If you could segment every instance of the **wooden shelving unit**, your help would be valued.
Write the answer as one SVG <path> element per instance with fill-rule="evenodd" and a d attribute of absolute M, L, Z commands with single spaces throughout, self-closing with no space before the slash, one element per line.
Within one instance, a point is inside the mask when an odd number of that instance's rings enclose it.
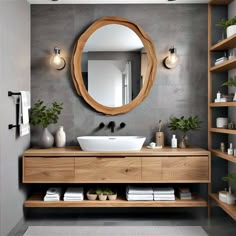
<path fill-rule="evenodd" d="M 226 71 L 236 68 L 236 58 L 232 58 L 234 59 L 228 60 L 218 65 L 211 67 L 210 70 L 212 72 L 219 72 Z"/>
<path fill-rule="evenodd" d="M 235 157 L 231 155 L 226 154 L 228 153 L 222 152 L 220 150 L 216 149 L 212 149 L 211 151 L 214 157 L 215 156 L 220 157 L 226 160 L 236 163 L 236 157 Z"/>
<path fill-rule="evenodd" d="M 124 198 L 121 198 L 121 197 L 116 200 L 112 201 L 111 200 L 101 201 L 97 200 L 93 201 L 89 200 L 77 201 L 54 201 L 46 202 L 48 201 L 43 201 L 43 194 L 35 194 L 27 200 L 25 201 L 24 206 L 25 207 L 37 208 L 38 207 L 62 207 L 60 208 L 67 207 L 72 207 L 70 208 L 77 207 L 97 207 L 95 208 L 104 207 L 206 207 L 207 205 L 207 201 L 203 199 L 198 196 L 193 196 L 195 197 L 191 200 L 183 200 L 177 199 L 174 201 L 128 201 Z"/>
<path fill-rule="evenodd" d="M 209 128 L 210 132 L 220 133 L 229 134 L 236 134 L 236 130 L 227 129 L 215 128 L 210 128 L 210 130 Z"/>
<path fill-rule="evenodd" d="M 235 220 L 236 220 L 236 205 L 231 205 L 224 203 L 219 200 L 218 194 L 214 193 L 213 193 L 209 195 L 211 196 L 210 197 L 216 202 L 217 202 L 218 205 L 226 212 Z"/>
<path fill-rule="evenodd" d="M 236 106 L 236 102 L 220 102 L 216 103 L 210 103 L 210 107 L 232 107 Z"/>
<path fill-rule="evenodd" d="M 234 0 L 210 0 L 208 7 L 208 149 L 211 151 L 212 157 L 217 157 L 236 164 L 236 157 L 220 151 L 220 150 L 212 148 L 217 144 L 214 141 L 214 137 L 213 133 L 225 134 L 232 135 L 236 135 L 236 130 L 213 128 L 214 124 L 213 120 L 217 114 L 218 118 L 222 110 L 215 110 L 224 107 L 228 108 L 236 106 L 236 102 L 227 102 L 213 103 L 215 93 L 216 93 L 213 83 L 220 84 L 222 79 L 222 84 L 227 78 L 227 73 L 222 73 L 221 77 L 214 75 L 218 72 L 226 72 L 229 70 L 236 68 L 236 58 L 231 59 L 224 62 L 218 65 L 213 66 L 212 56 L 215 52 L 228 50 L 236 47 L 236 34 L 219 42 L 212 46 L 213 38 L 212 30 L 216 23 L 216 20 L 220 21 L 223 18 L 228 17 L 224 15 L 226 15 L 227 10 L 228 9 L 224 8 Z M 208 190 L 210 197 L 227 213 L 236 221 L 236 205 L 229 205 L 222 202 L 218 199 L 218 194 L 212 193 L 211 186 Z M 214 9 L 215 5 L 222 5 L 222 16 L 218 16 L 218 19 L 215 18 L 213 7 Z M 214 179 L 214 176 L 211 177 Z"/>
<path fill-rule="evenodd" d="M 236 35 L 232 35 L 232 36 L 228 38 L 223 40 L 212 46 L 210 50 L 213 51 L 222 51 L 234 48 L 236 44 Z"/>

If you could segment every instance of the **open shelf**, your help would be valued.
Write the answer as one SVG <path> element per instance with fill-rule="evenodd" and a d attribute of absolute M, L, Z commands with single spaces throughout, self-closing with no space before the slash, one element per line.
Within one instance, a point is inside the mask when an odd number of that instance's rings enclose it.
<path fill-rule="evenodd" d="M 211 0 L 209 3 L 212 5 L 226 5 L 230 4 L 233 0 Z"/>
<path fill-rule="evenodd" d="M 213 51 L 219 51 L 231 49 L 235 48 L 236 42 L 236 34 L 235 34 L 230 37 L 223 40 L 212 46 L 210 50 Z"/>
<path fill-rule="evenodd" d="M 212 72 L 218 72 L 232 70 L 230 69 L 235 69 L 236 67 L 236 58 L 232 58 L 234 59 L 228 60 L 218 65 L 211 67 L 210 70 Z"/>
<path fill-rule="evenodd" d="M 211 150 L 212 152 L 213 157 L 214 155 L 216 156 L 232 162 L 236 163 L 236 157 L 235 157 L 231 155 L 226 154 L 228 153 L 222 152 L 221 151 L 217 149 L 213 149 Z"/>
<path fill-rule="evenodd" d="M 69 207 L 73 208 L 80 207 L 115 207 L 207 207 L 207 201 L 203 199 L 198 196 L 194 196 L 192 200 L 183 200 L 177 199 L 174 201 L 128 201 L 124 198 L 120 197 L 115 200 L 111 200 L 101 201 L 97 200 L 93 201 L 89 200 L 77 201 L 43 201 L 43 194 L 35 194 L 25 201 L 24 206 L 25 207 L 35 207 L 33 208 L 42 207 Z"/>
<path fill-rule="evenodd" d="M 212 132 L 220 133 L 229 134 L 236 134 L 236 130 L 227 129 L 217 128 L 210 128 L 209 131 Z"/>
<path fill-rule="evenodd" d="M 210 196 L 215 202 L 217 202 L 218 205 L 226 212 L 235 220 L 236 220 L 236 205 L 231 205 L 224 203 L 219 200 L 218 194 L 214 193 L 211 193 Z"/>
<path fill-rule="evenodd" d="M 232 107 L 236 106 L 236 102 L 219 102 L 215 103 L 210 103 L 210 107 Z"/>

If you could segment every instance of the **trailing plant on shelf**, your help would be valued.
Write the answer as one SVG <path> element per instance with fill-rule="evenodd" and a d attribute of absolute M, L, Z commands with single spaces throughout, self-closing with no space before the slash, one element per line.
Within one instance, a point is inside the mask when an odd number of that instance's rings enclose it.
<path fill-rule="evenodd" d="M 228 37 L 232 36 L 235 32 L 236 24 L 236 16 L 232 17 L 234 18 L 228 19 L 221 19 L 216 25 L 217 27 L 221 27 L 223 29 L 223 33 L 227 32 L 227 37 Z"/>
<path fill-rule="evenodd" d="M 236 87 L 236 76 L 235 76 L 233 77 L 232 77 L 226 82 L 221 85 L 223 86 Z M 234 96 L 233 101 L 236 101 L 236 90 Z"/>
<path fill-rule="evenodd" d="M 63 108 L 63 103 L 61 103 L 53 102 L 51 107 L 47 107 L 42 100 L 38 100 L 34 105 L 31 110 L 30 115 L 30 123 L 34 126 L 39 126 L 43 128 L 44 128 L 43 133 L 41 139 L 40 146 L 43 148 L 47 148 L 52 147 L 54 140 L 53 136 L 51 134 L 48 130 L 47 127 L 51 124 L 56 124 Z"/>
<path fill-rule="evenodd" d="M 183 116 L 179 118 L 176 117 L 170 118 L 170 121 L 168 126 L 170 129 L 171 130 L 178 130 L 182 132 L 183 133 L 182 138 L 179 145 L 180 148 L 185 148 L 190 146 L 188 140 L 187 136 L 187 132 L 195 130 L 197 130 L 200 128 L 200 124 L 203 123 L 199 120 L 198 116 L 191 116 L 187 118 L 186 118 Z"/>
<path fill-rule="evenodd" d="M 228 183 L 229 187 L 229 190 L 227 194 L 227 203 L 230 204 L 234 204 L 235 202 L 235 197 L 232 193 L 231 189 L 232 187 L 236 187 L 236 172 L 223 177 L 222 179 L 223 181 Z"/>

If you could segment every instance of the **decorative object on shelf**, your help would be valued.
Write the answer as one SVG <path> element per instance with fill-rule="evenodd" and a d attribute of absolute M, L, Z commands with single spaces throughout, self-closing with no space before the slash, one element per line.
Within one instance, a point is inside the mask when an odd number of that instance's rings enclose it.
<path fill-rule="evenodd" d="M 228 125 L 228 129 L 234 129 L 235 127 L 235 126 L 234 122 L 229 122 Z"/>
<path fill-rule="evenodd" d="M 228 118 L 226 117 L 220 117 L 216 118 L 216 127 L 219 128 L 227 128 L 228 126 Z"/>
<path fill-rule="evenodd" d="M 233 155 L 233 146 L 231 142 L 230 145 L 227 151 L 228 155 Z"/>
<path fill-rule="evenodd" d="M 222 141 L 220 144 L 220 148 L 221 152 L 225 152 L 225 145 Z"/>
<path fill-rule="evenodd" d="M 156 132 L 156 146 L 163 147 L 164 147 L 164 132 L 161 131 L 163 125 L 163 121 L 161 120 L 159 120 L 158 127 L 158 132 Z"/>
<path fill-rule="evenodd" d="M 233 77 L 232 77 L 226 82 L 221 85 L 223 86 L 236 87 L 236 76 L 235 76 Z M 236 90 L 233 98 L 233 101 L 236 101 Z"/>
<path fill-rule="evenodd" d="M 236 158 L 236 147 L 233 152 L 233 154 Z"/>
<path fill-rule="evenodd" d="M 174 46 L 169 49 L 169 54 L 163 61 L 164 66 L 169 69 L 171 69 L 175 68 L 178 62 L 178 57 L 176 53 L 177 49 L 176 51 L 176 47 L 175 49 Z"/>
<path fill-rule="evenodd" d="M 53 102 L 51 107 L 47 108 L 44 104 L 44 102 L 40 100 L 38 100 L 34 105 L 31 110 L 30 117 L 30 123 L 34 126 L 40 126 L 44 128 L 39 144 L 41 148 L 49 148 L 53 146 L 54 140 L 53 136 L 51 134 L 48 129 L 48 125 L 57 123 L 60 114 L 62 109 L 63 109 L 62 105 L 64 105 L 61 103 Z"/>
<path fill-rule="evenodd" d="M 218 65 L 228 60 L 229 59 L 225 56 L 222 57 L 217 59 L 216 58 L 215 65 Z"/>
<path fill-rule="evenodd" d="M 236 33 L 236 17 L 235 15 L 232 19 L 226 20 L 228 19 L 222 19 L 218 24 L 217 22 L 216 26 L 223 28 L 223 33 L 225 34 L 226 31 L 227 38 L 231 37 L 232 35 Z"/>
<path fill-rule="evenodd" d="M 51 58 L 50 60 L 50 64 L 57 70 L 61 70 L 65 68 L 66 64 L 65 59 L 60 55 L 61 49 L 57 47 L 55 47 L 54 50 L 54 54 Z"/>
<path fill-rule="evenodd" d="M 232 187 L 236 187 L 236 172 L 223 177 L 222 179 L 223 181 L 228 183 L 229 185 L 229 190 L 226 195 L 227 204 L 235 204 L 235 199 L 236 199 L 234 195 L 232 193 L 231 189 Z"/>
<path fill-rule="evenodd" d="M 65 147 L 66 141 L 66 135 L 64 131 L 63 126 L 60 126 L 57 132 L 56 131 L 55 139 L 56 147 Z"/>
<path fill-rule="evenodd" d="M 117 198 L 117 192 L 115 192 L 111 190 L 109 190 L 108 195 L 108 199 L 111 200 L 116 200 Z"/>
<path fill-rule="evenodd" d="M 175 134 L 173 134 L 171 141 L 171 147 L 173 148 L 177 148 L 177 139 Z"/>
<path fill-rule="evenodd" d="M 179 130 L 184 133 L 183 134 L 179 144 L 180 149 L 181 148 L 186 148 L 190 146 L 187 136 L 187 132 L 193 130 L 197 130 L 200 128 L 200 124 L 203 123 L 200 121 L 198 116 L 194 116 L 194 117 L 191 116 L 185 119 L 183 115 L 182 117 L 178 118 L 176 117 L 170 118 L 170 122 L 168 126 L 171 130 Z"/>
<path fill-rule="evenodd" d="M 87 196 L 88 200 L 96 200 L 97 199 L 97 195 L 96 190 L 91 189 L 87 192 Z"/>

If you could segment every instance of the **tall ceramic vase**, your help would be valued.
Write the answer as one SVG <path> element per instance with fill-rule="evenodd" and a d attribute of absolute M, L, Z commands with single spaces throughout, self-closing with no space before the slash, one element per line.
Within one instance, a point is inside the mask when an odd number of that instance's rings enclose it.
<path fill-rule="evenodd" d="M 56 147 L 65 147 L 66 141 L 66 135 L 64 131 L 63 126 L 62 127 L 61 125 L 56 133 L 55 140 L 56 143 Z"/>
<path fill-rule="evenodd" d="M 54 142 L 54 138 L 50 132 L 49 132 L 48 128 L 44 128 L 42 134 L 40 142 L 40 147 L 43 148 L 51 148 L 53 146 Z"/>

